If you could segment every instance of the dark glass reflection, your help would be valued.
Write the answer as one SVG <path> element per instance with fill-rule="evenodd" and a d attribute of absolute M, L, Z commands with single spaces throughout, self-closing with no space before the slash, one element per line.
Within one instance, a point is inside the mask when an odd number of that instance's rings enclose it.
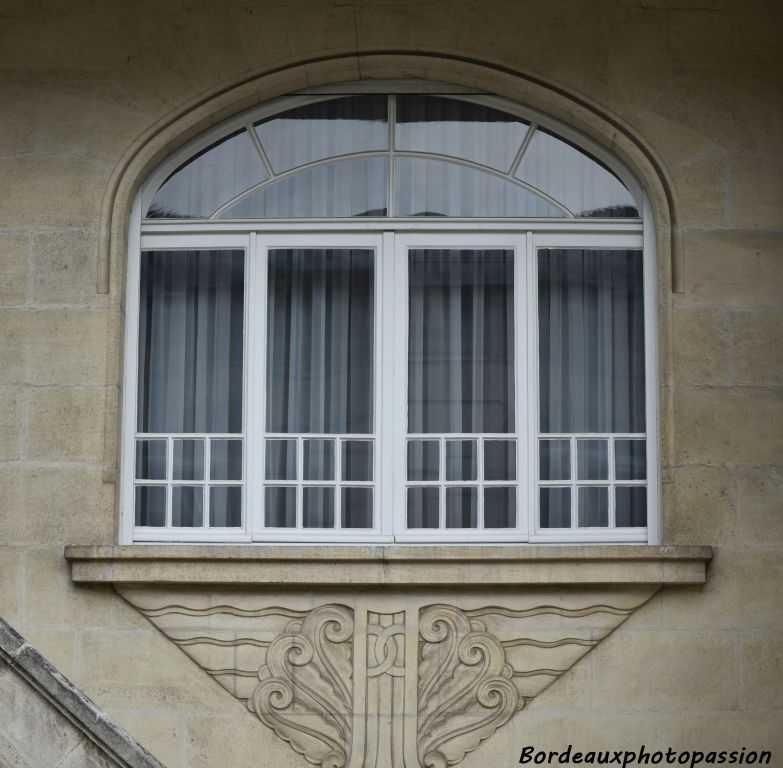
<path fill-rule="evenodd" d="M 396 99 L 395 149 L 447 155 L 486 165 L 504 172 L 508 171 L 527 131 L 528 123 L 520 118 L 485 106 L 452 98 L 424 95 L 398 95 Z"/>
<path fill-rule="evenodd" d="M 538 255 L 540 394 L 540 432 L 640 433 L 645 431 L 645 396 L 644 320 L 642 250 L 542 250 Z"/>
<path fill-rule="evenodd" d="M 292 109 L 256 124 L 255 128 L 275 174 L 318 160 L 356 152 L 382 150 L 388 149 L 387 95 L 364 95 L 360 96 L 326 100 Z"/>

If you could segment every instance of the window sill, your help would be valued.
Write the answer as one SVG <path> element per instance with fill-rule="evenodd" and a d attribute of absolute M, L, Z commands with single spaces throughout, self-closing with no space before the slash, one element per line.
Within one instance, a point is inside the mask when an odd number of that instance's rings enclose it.
<path fill-rule="evenodd" d="M 631 545 L 517 546 L 286 546 L 138 545 L 124 546 L 68 545 L 64 556 L 71 564 L 73 582 L 78 583 L 238 586 L 308 585 L 314 587 L 357 586 L 463 586 L 630 585 L 689 586 L 706 582 L 706 567 L 712 556 L 712 547 Z"/>

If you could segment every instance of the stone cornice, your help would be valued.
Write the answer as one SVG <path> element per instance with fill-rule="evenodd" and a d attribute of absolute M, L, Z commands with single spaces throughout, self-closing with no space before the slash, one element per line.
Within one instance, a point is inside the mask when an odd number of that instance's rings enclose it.
<path fill-rule="evenodd" d="M 563 546 L 536 545 L 514 546 L 370 546 L 188 545 L 138 545 L 126 546 L 70 545 L 65 547 L 65 557 L 72 565 L 72 578 L 75 583 L 243 585 L 269 586 L 306 585 L 311 587 L 374 586 L 430 587 L 435 586 L 488 587 L 611 585 L 634 585 L 683 586 L 703 584 L 706 580 L 706 566 L 713 556 L 710 546 L 593 545 Z"/>

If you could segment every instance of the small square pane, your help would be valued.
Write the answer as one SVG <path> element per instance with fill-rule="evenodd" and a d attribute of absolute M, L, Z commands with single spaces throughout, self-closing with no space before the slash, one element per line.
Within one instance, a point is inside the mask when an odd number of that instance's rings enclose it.
<path fill-rule="evenodd" d="M 646 440 L 615 440 L 615 456 L 616 480 L 646 480 Z"/>
<path fill-rule="evenodd" d="M 204 480 L 204 440 L 173 440 L 173 480 Z"/>
<path fill-rule="evenodd" d="M 448 440 L 446 444 L 446 481 L 469 481 L 477 479 L 477 442 L 473 440 Z"/>
<path fill-rule="evenodd" d="M 615 487 L 615 527 L 645 527 L 647 523 L 647 488 L 643 486 L 623 487 Z"/>
<path fill-rule="evenodd" d="M 540 528 L 571 528 L 570 498 L 570 487 L 541 487 L 540 492 Z"/>
<path fill-rule="evenodd" d="M 488 481 L 511 480 L 516 480 L 516 441 L 496 440 L 484 440 L 484 480 Z"/>
<path fill-rule="evenodd" d="M 293 480 L 297 478 L 296 440 L 282 439 L 267 439 L 265 443 L 265 479 L 270 480 Z"/>
<path fill-rule="evenodd" d="M 409 440 L 407 446 L 407 480 L 412 481 L 437 481 L 439 477 L 439 455 L 440 445 L 438 440 Z"/>
<path fill-rule="evenodd" d="M 135 526 L 164 526 L 166 517 L 166 486 L 137 486 L 135 490 Z"/>
<path fill-rule="evenodd" d="M 368 440 L 347 440 L 342 442 L 341 469 L 342 479 L 352 481 L 371 481 L 373 477 L 373 442 Z"/>
<path fill-rule="evenodd" d="M 210 488 L 210 500 L 209 521 L 210 527 L 240 527 L 242 523 L 242 490 L 240 486 L 219 486 Z"/>
<path fill-rule="evenodd" d="M 497 486 L 484 488 L 484 528 L 516 528 L 516 489 L 512 487 Z"/>
<path fill-rule="evenodd" d="M 225 440 L 213 439 L 210 444 L 210 478 L 214 480 L 242 480 L 242 473 L 243 444 L 241 440 Z"/>
<path fill-rule="evenodd" d="M 166 440 L 136 440 L 136 479 L 161 480 L 166 478 Z"/>
<path fill-rule="evenodd" d="M 474 487 L 447 487 L 446 492 L 446 528 L 476 528 L 478 515 L 478 489 Z"/>
<path fill-rule="evenodd" d="M 608 527 L 608 488 L 600 486 L 578 487 L 578 527 Z"/>
<path fill-rule="evenodd" d="M 172 527 L 199 527 L 203 525 L 203 499 L 204 489 L 200 486 L 173 486 L 172 491 Z"/>
<path fill-rule="evenodd" d="M 342 517 L 342 528 L 373 528 L 373 489 L 362 487 L 343 487 L 341 491 Z"/>
<path fill-rule="evenodd" d="M 407 527 L 410 529 L 439 528 L 439 501 L 440 489 L 436 487 L 409 487 L 407 499 Z"/>
<path fill-rule="evenodd" d="M 539 440 L 539 476 L 541 480 L 567 480 L 571 478 L 570 459 L 570 440 Z"/>
<path fill-rule="evenodd" d="M 270 527 L 296 528 L 296 488 L 286 487 L 267 487 L 264 494 L 265 514 L 265 526 Z"/>
<path fill-rule="evenodd" d="M 335 493 L 334 486 L 324 487 L 314 487 L 308 486 L 303 488 L 303 528 L 334 528 L 334 499 Z"/>
<path fill-rule="evenodd" d="M 303 480 L 334 480 L 334 440 L 314 439 L 308 439 L 303 441 Z"/>
<path fill-rule="evenodd" d="M 578 479 L 585 480 L 603 480 L 608 479 L 608 441 L 604 440 L 583 439 L 577 441 L 577 465 Z"/>

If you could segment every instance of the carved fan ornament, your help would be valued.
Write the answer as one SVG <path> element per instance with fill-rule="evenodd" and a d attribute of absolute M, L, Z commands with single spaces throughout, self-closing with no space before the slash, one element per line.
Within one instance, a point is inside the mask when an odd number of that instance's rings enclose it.
<path fill-rule="evenodd" d="M 585 593 L 515 596 L 505 605 L 466 607 L 428 603 L 407 596 L 325 603 L 311 609 L 259 604 L 261 595 L 174 593 L 124 587 L 120 592 L 199 665 L 309 763 L 326 768 L 405 767 L 444 768 L 455 765 L 585 655 L 654 593 L 655 589 L 610 590 L 611 594 Z"/>

